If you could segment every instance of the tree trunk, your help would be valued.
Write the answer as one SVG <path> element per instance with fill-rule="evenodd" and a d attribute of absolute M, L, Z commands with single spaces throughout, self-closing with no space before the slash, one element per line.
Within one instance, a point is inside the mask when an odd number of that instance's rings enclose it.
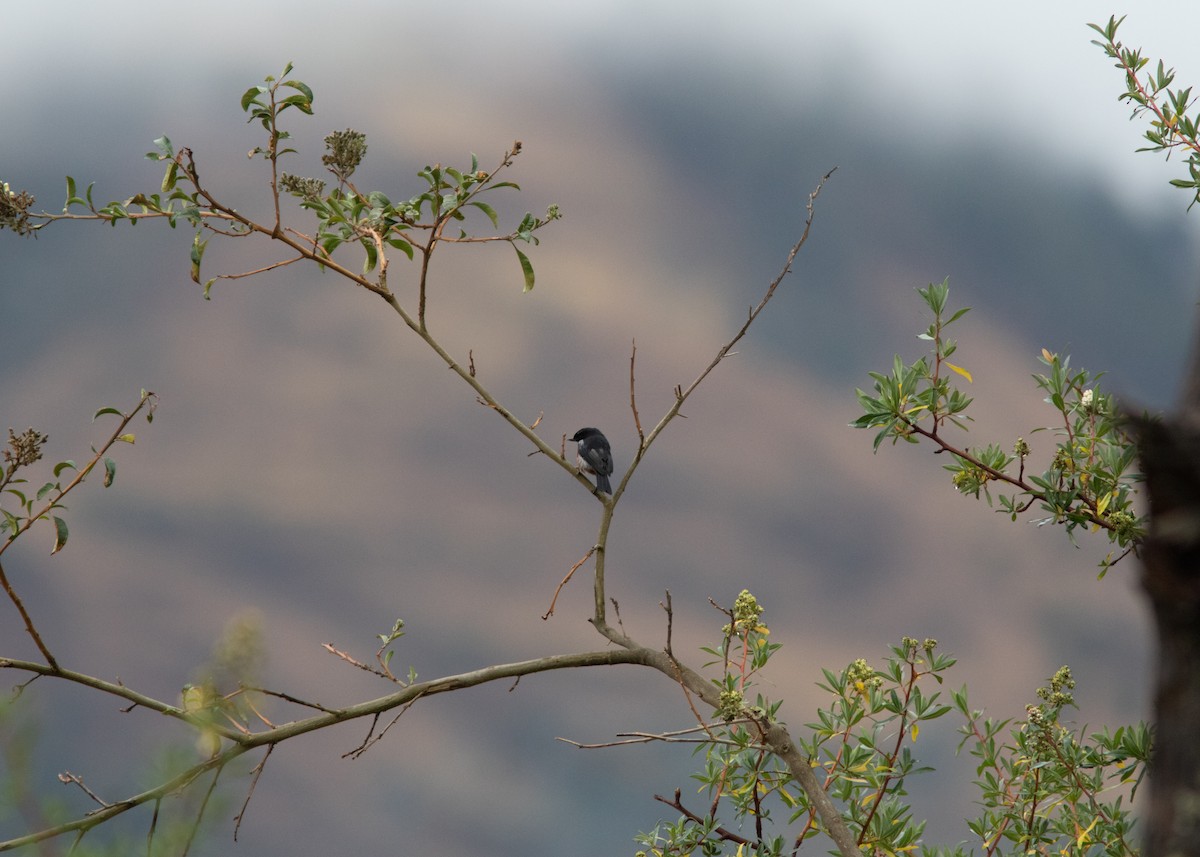
<path fill-rule="evenodd" d="M 1142 466 L 1146 479 L 1150 510 L 1149 532 L 1144 545 L 1142 584 L 1152 607 L 1158 645 L 1154 746 L 1150 769 L 1150 808 L 1146 820 L 1148 828 L 1144 857 L 1200 856 L 1200 383 L 1200 375 L 1194 371 L 1181 414 L 1163 422 L 1134 417 Z"/>

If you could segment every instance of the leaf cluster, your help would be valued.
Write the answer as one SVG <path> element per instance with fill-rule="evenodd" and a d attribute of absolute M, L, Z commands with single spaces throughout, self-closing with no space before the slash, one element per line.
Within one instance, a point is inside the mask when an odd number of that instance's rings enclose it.
<path fill-rule="evenodd" d="M 1138 512 L 1133 501 L 1141 475 L 1135 470 L 1136 451 L 1132 437 L 1126 431 L 1112 397 L 1098 386 L 1100 375 L 1070 368 L 1070 358 L 1043 349 L 1038 359 L 1048 370 L 1032 377 L 1056 415 L 1052 426 L 1033 428 L 1030 435 L 1045 431 L 1055 441 L 1040 473 L 1028 471 L 1032 445 L 1021 436 L 1007 448 L 995 443 L 975 448 L 955 446 L 941 432 L 947 422 L 966 431 L 972 399 L 956 387 L 957 379 L 973 380 L 969 371 L 948 361 L 957 344 L 945 335 L 946 328 L 965 314 L 966 308 L 947 314 L 948 280 L 916 290 L 935 319 L 919 338 L 932 342 L 931 353 L 908 365 L 896 354 L 891 373 L 871 372 L 873 392 L 856 391 L 861 413 L 852 426 L 878 429 L 874 439 L 875 451 L 885 440 L 934 443 L 937 452 L 950 453 L 951 463 L 944 466 L 958 492 L 984 499 L 1014 521 L 1033 508 L 1046 514 L 1034 523 L 1061 525 L 1073 542 L 1078 527 L 1104 532 L 1118 550 L 1110 551 L 1100 563 L 1102 577 L 1109 567 L 1137 549 L 1145 533 L 1145 517 Z M 1001 488 L 993 501 L 992 486 Z"/>
<path fill-rule="evenodd" d="M 956 711 L 961 717 L 959 754 L 965 749 L 976 761 L 979 814 L 966 825 L 986 855 L 1049 853 L 1096 857 L 1128 857 L 1137 853 L 1131 841 L 1134 822 L 1130 806 L 1144 775 L 1151 748 L 1151 733 L 1145 722 L 1091 733 L 1063 722 L 1062 711 L 1073 706 L 1074 679 L 1064 666 L 1037 692 L 1038 702 L 1027 705 L 1024 718 L 995 720 L 970 707 L 966 688 L 951 692 L 951 704 L 943 703 L 938 688 L 956 659 L 937 651 L 938 641 L 904 637 L 877 670 L 860 658 L 838 672 L 825 669 L 819 686 L 829 697 L 798 742 L 800 750 L 823 775 L 822 788 L 835 802 L 863 853 L 933 857 L 964 857 L 975 852 L 961 844 L 948 848 L 924 843 L 924 821 L 915 818 L 906 786 L 911 776 L 933 771 L 913 753 L 925 724 Z M 780 706 L 762 698 L 733 722 L 708 726 L 697 750 L 705 761 L 694 777 L 708 802 L 703 812 L 684 808 L 677 790 L 674 801 L 660 799 L 684 813 L 636 836 L 640 855 L 796 855 L 823 833 L 812 802 L 779 759 L 765 749 L 758 737 L 762 715 L 775 720 Z M 744 662 L 738 642 L 725 665 Z M 704 650 L 723 656 L 723 646 Z"/>
<path fill-rule="evenodd" d="M 279 148 L 279 143 L 290 138 L 290 132 L 279 129 L 278 117 L 289 109 L 295 109 L 307 115 L 313 115 L 314 93 L 304 82 L 292 79 L 280 80 L 268 74 L 263 84 L 250 87 L 243 93 L 240 103 L 243 111 L 249 114 L 248 122 L 258 121 L 269 134 L 268 147 L 256 147 L 249 152 L 250 157 L 261 155 L 272 162 L 282 155 L 297 151 L 290 148 Z M 293 66 L 289 61 L 279 77 L 285 78 L 291 73 Z M 291 90 L 293 94 L 286 94 L 286 90 Z"/>
<path fill-rule="evenodd" d="M 959 751 L 965 746 L 977 762 L 975 783 L 980 791 L 980 814 L 967 825 L 988 854 L 1065 854 L 1115 857 L 1136 854 L 1132 834 L 1135 821 L 1129 807 L 1145 774 L 1151 747 L 1151 733 L 1145 722 L 1084 735 L 1086 727 L 1076 728 L 1062 721 L 1063 710 L 1074 705 L 1069 689 L 1075 686 L 1068 667 L 1062 667 L 1038 693 L 1040 702 L 1027 705 L 1024 720 L 993 720 L 970 708 L 965 688 L 952 694 L 954 707 L 965 719 Z"/>
<path fill-rule="evenodd" d="M 945 318 L 949 287 L 948 278 L 939 284 L 931 284 L 916 291 L 934 315 L 934 322 L 917 338 L 933 342 L 932 359 L 922 357 L 910 365 L 904 364 L 899 355 L 895 355 L 891 374 L 869 372 L 875 383 L 875 397 L 856 389 L 859 403 L 864 412 L 852 425 L 859 428 L 878 428 L 873 447 L 876 451 L 885 439 L 918 443 L 914 430 L 919 423 L 928 422 L 930 435 L 936 436 L 947 421 L 965 430 L 966 410 L 972 401 L 952 385 L 946 370 L 972 381 L 969 371 L 947 360 L 957 350 L 957 342 L 945 337 L 945 329 L 968 312 L 970 308 L 963 308 Z"/>
<path fill-rule="evenodd" d="M 48 435 L 31 428 L 18 435 L 10 428 L 8 442 L 2 453 L 3 464 L 0 468 L 0 500 L 16 498 L 15 509 L 0 507 L 0 555 L 37 521 L 48 520 L 53 524 L 55 538 L 52 553 L 56 553 L 66 545 L 69 534 L 68 525 L 60 513 L 66 509 L 63 499 L 75 487 L 82 482 L 99 463 L 103 469 L 103 487 L 110 487 L 116 478 L 116 461 L 106 453 L 114 443 L 135 443 L 135 433 L 123 431 L 134 414 L 146 407 L 148 422 L 153 420 L 154 395 L 142 390 L 142 399 L 132 413 L 126 414 L 113 407 L 100 408 L 93 416 L 93 421 L 104 415 L 116 415 L 122 418 L 117 429 L 103 446 L 91 448 L 92 458 L 81 467 L 74 460 L 68 459 L 56 463 L 51 470 L 52 477 L 35 490 L 30 491 L 28 477 L 24 474 L 41 459 Z"/>
<path fill-rule="evenodd" d="M 865 660 L 858 659 L 839 672 L 823 669 L 824 681 L 817 685 L 830 696 L 830 701 L 818 711 L 818 719 L 806 725 L 812 734 L 802 748 L 824 772 L 826 791 L 841 805 L 848 824 L 857 832 L 860 845 L 873 847 L 876 853 L 905 853 L 920 843 L 925 821 L 914 819 L 905 784 L 910 776 L 934 770 L 918 762 L 913 750 L 924 724 L 943 716 L 952 709 L 940 701 L 940 691 L 923 689 L 943 683 L 943 674 L 956 663 L 954 657 L 937 652 L 937 641 L 906 638 L 892 648 L 881 669 L 872 669 Z M 807 817 L 805 829 L 797 841 L 816 834 L 811 809 L 802 807 L 792 818 Z"/>
<path fill-rule="evenodd" d="M 106 221 L 111 225 L 126 221 L 133 225 L 147 218 L 165 219 L 172 228 L 176 228 L 180 219 L 197 228 L 212 214 L 204 209 L 204 201 L 198 190 L 188 192 L 180 186 L 181 153 L 177 154 L 175 147 L 170 138 L 164 135 L 154 140 L 155 151 L 146 153 L 145 159 L 170 162 L 160 186 L 160 193 L 138 193 L 121 201 L 112 201 L 99 206 L 93 198 L 94 183 L 89 183 L 82 196 L 78 195 L 78 182 L 71 176 L 66 177 L 67 189 L 63 210 L 64 216 L 93 218 Z M 44 225 L 59 218 L 46 216 Z"/>
<path fill-rule="evenodd" d="M 860 846 L 872 853 L 906 853 L 919 844 L 925 822 L 914 820 L 904 786 L 909 776 L 932 769 L 919 764 L 912 750 L 924 723 L 941 717 L 953 709 L 939 701 L 939 693 L 921 689 L 931 681 L 938 683 L 956 660 L 936 652 L 937 641 L 906 638 L 892 650 L 882 670 L 876 670 L 860 659 L 839 672 L 825 670 L 820 687 L 832 698 L 806 727 L 810 737 L 797 739 L 800 751 L 824 774 L 822 789 L 835 801 Z M 763 722 L 776 722 L 780 705 L 758 694 L 753 705 L 742 704 L 741 712 L 719 712 L 724 724 L 707 726 L 699 749 L 705 762 L 694 776 L 709 801 L 705 812 L 686 811 L 676 822 L 664 822 L 636 838 L 647 854 L 723 854 L 727 846 L 736 845 L 738 854 L 777 855 L 797 852 L 802 844 L 824 833 L 812 801 L 780 759 L 765 748 L 760 737 Z M 703 650 L 720 657 L 724 676 L 713 681 L 725 694 L 746 697 L 754 676 L 780 647 L 765 643 L 766 627 L 758 624 L 733 633 L 727 625 L 722 645 Z"/>
<path fill-rule="evenodd" d="M 1175 69 L 1166 67 L 1160 58 L 1153 70 L 1148 70 L 1151 60 L 1143 54 L 1141 48 L 1129 48 L 1117 39 L 1118 30 L 1125 18 L 1111 17 L 1105 25 L 1091 23 L 1087 25 L 1103 38 L 1091 42 L 1103 50 L 1108 57 L 1116 60 L 1115 66 L 1124 73 L 1126 89 L 1117 98 L 1134 104 L 1131 120 L 1150 114 L 1149 128 L 1143 134 L 1149 145 L 1137 151 L 1166 152 L 1168 159 L 1174 150 L 1181 149 L 1187 153 L 1184 161 L 1190 178 L 1170 180 L 1172 186 L 1191 191 L 1193 195 L 1189 210 L 1200 198 L 1200 111 L 1187 115 L 1196 104 L 1190 87 L 1174 88 Z"/>
<path fill-rule="evenodd" d="M 100 205 L 93 197 L 94 183 L 80 193 L 78 182 L 69 175 L 63 214 L 29 214 L 32 197 L 5 190 L 0 203 L 0 225 L 25 234 L 64 218 L 136 223 L 147 218 L 162 218 L 174 229 L 182 220 L 196 230 L 189 252 L 190 278 L 203 286 L 206 299 L 215 281 L 250 276 L 306 259 L 348 274 L 334 259 L 335 252 L 344 245 L 357 245 L 363 253 L 360 276 L 350 278 L 383 296 L 390 295 L 386 271 L 392 249 L 413 261 L 419 257 L 420 323 L 424 321 L 426 275 L 430 258 L 439 243 L 507 242 L 516 253 L 525 292 L 535 286 L 533 263 L 519 245 L 537 245 L 536 231 L 562 216 L 557 206 L 551 204 L 542 218 L 527 212 L 510 232 L 490 235 L 469 231 L 464 225 L 468 211 L 482 212 L 494 230 L 499 228 L 500 215 L 483 195 L 502 188 L 520 189 L 516 183 L 498 178 L 522 149 L 516 141 L 495 170 L 482 170 L 475 155 L 463 170 L 434 163 L 417 173 L 425 188 L 396 202 L 383 190 L 359 190 L 350 179 L 367 154 L 366 135 L 350 128 L 327 135 L 322 163 L 336 183 L 328 192 L 325 181 L 279 171 L 279 159 L 299 152 L 285 144 L 292 136 L 279 122 L 288 109 L 312 116 L 314 95 L 307 83 L 286 77 L 293 69 L 289 63 L 280 77 L 267 76 L 264 83 L 245 90 L 240 102 L 243 111 L 267 132 L 267 140 L 247 153 L 269 162 L 275 223 L 258 223 L 222 202 L 202 183 L 192 150 L 176 147 L 168 136 L 160 136 L 146 158 L 166 164 L 159 189 Z M 290 246 L 297 256 L 259 269 L 201 279 L 201 267 L 211 234 L 240 237 L 257 232 Z M 315 218 L 315 228 L 307 232 L 284 224 L 280 195 L 292 197 Z M 457 235 L 447 232 L 451 223 L 458 226 Z"/>

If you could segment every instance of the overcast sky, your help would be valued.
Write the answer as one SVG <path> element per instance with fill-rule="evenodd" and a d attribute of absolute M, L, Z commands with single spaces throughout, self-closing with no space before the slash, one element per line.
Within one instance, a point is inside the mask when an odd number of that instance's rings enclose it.
<path fill-rule="evenodd" d="M 65 107 L 86 98 L 120 109 L 130 83 L 187 96 L 214 83 L 219 65 L 264 68 L 286 57 L 299 62 L 302 76 L 319 79 L 324 66 L 370 70 L 366 83 L 391 93 L 377 107 L 402 110 L 405 93 L 428 86 L 426 75 L 473 78 L 481 89 L 545 91 L 563 83 L 554 70 L 579 59 L 605 66 L 651 70 L 663 63 L 696 63 L 754 79 L 764 92 L 804 100 L 826 94 L 845 99 L 844 110 L 861 118 L 864 135 L 922 134 L 936 145 L 997 134 L 1023 143 L 1035 139 L 1058 157 L 1102 170 L 1105 181 L 1134 198 L 1160 194 L 1164 169 L 1155 157 L 1127 155 L 1140 135 L 1137 125 L 1113 123 L 1120 79 L 1091 41 L 1085 24 L 1128 13 L 1121 37 L 1179 70 L 1181 82 L 1200 79 L 1194 36 L 1200 26 L 1200 8 L 1190 3 L 1144 0 L 1121 8 L 1082 2 L 949 3 L 774 3 L 720 4 L 619 2 L 578 4 L 537 1 L 503 8 L 488 2 L 446 2 L 436 7 L 376 1 L 356 4 L 352 14 L 331 12 L 329 4 L 304 0 L 286 5 L 216 1 L 183 13 L 152 3 L 128 2 L 116 7 L 88 2 L 17 3 L 5 11 L 9 73 L 0 82 L 9 140 L 29 111 Z M 338 49 L 330 51 L 331 26 Z"/>

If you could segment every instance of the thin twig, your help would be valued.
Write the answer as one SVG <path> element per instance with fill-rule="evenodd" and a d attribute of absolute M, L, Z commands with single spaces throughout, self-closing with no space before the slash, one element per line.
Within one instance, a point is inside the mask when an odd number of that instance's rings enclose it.
<path fill-rule="evenodd" d="M 251 686 L 247 686 L 245 689 L 284 700 L 288 702 L 323 712 L 328 712 L 334 710 L 318 703 L 310 702 L 283 692 L 275 691 L 264 688 Z"/>
<path fill-rule="evenodd" d="M 276 745 L 269 743 L 262 758 L 252 771 L 252 779 L 245 798 L 241 807 L 235 818 L 235 826 L 232 840 L 237 841 L 240 827 L 255 789 L 267 762 Z"/>
<path fill-rule="evenodd" d="M 659 795 L 654 795 L 654 799 L 674 808 L 690 820 L 699 825 L 706 825 L 706 820 L 683 806 L 681 802 L 681 790 L 676 789 L 673 800 L 669 800 Z M 721 826 L 713 827 L 713 832 L 724 840 L 739 845 L 751 845 L 751 841 Z"/>
<path fill-rule="evenodd" d="M 21 599 L 11 585 L 4 570 L 2 563 L 0 563 L 0 585 L 17 609 L 25 624 L 26 630 L 33 640 L 36 646 L 51 667 L 57 670 L 58 664 L 41 637 L 34 624 Z"/>
<path fill-rule="evenodd" d="M 81 777 L 70 772 L 66 771 L 58 775 L 59 781 L 65 784 L 72 783 L 76 785 L 95 802 L 102 807 L 107 808 L 113 806 L 102 799 L 86 786 Z"/>
<path fill-rule="evenodd" d="M 586 744 L 558 736 L 557 740 L 580 749 L 601 749 L 650 743 L 717 744 L 733 747 L 744 746 L 738 742 L 714 737 L 712 730 L 716 724 L 703 723 L 685 729 L 662 733 L 627 732 L 617 733 L 618 738 L 627 739 L 591 744 Z M 752 719 L 732 720 L 728 725 L 746 724 L 753 723 Z M 699 732 L 706 733 L 704 737 L 683 737 Z"/>
<path fill-rule="evenodd" d="M 636 339 L 632 340 L 630 359 L 630 404 L 633 418 L 639 439 L 639 446 L 644 445 L 645 435 L 641 422 L 636 402 L 636 391 L 635 374 L 637 347 L 636 346 Z"/>
<path fill-rule="evenodd" d="M 363 755 L 370 746 L 381 741 L 386 734 L 413 705 L 420 699 L 420 695 L 418 695 L 404 705 L 401 709 L 383 729 L 376 735 L 372 738 L 363 742 L 359 747 L 352 751 L 343 755 L 343 759 L 347 757 L 356 759 Z"/>
<path fill-rule="evenodd" d="M 232 274 L 221 274 L 216 276 L 213 280 L 235 280 L 255 276 L 261 274 L 299 262 L 304 261 L 305 257 L 300 256 L 291 259 L 285 260 L 255 269 Z"/>
<path fill-rule="evenodd" d="M 667 615 L 667 627 L 665 651 L 667 655 L 673 659 L 675 658 L 672 648 L 673 618 L 673 609 L 672 605 L 671 594 L 669 590 L 665 590 L 665 604 L 660 601 L 660 606 Z"/>
<path fill-rule="evenodd" d="M 339 658 L 356 667 L 361 670 L 386 679 L 388 676 L 379 670 L 373 667 L 368 664 L 362 663 L 346 652 L 339 650 L 330 643 L 323 643 L 322 647 Z"/>
<path fill-rule="evenodd" d="M 223 767 L 217 767 L 213 772 L 213 776 L 208 788 L 205 793 L 198 808 L 195 821 L 190 831 L 180 857 L 186 857 L 200 828 L 205 811 L 218 783 Z"/>
<path fill-rule="evenodd" d="M 720 347 L 712 360 L 686 388 L 678 384 L 675 388 L 675 401 L 653 429 L 642 438 L 633 460 L 614 495 L 614 501 L 623 491 L 627 483 L 655 440 L 679 414 L 686 400 L 724 359 L 732 353 L 732 349 L 746 334 L 753 323 L 769 303 L 779 286 L 791 271 L 794 261 L 809 237 L 815 214 L 815 201 L 826 183 L 838 168 L 834 167 L 819 180 L 817 187 L 808 195 L 805 224 L 800 237 L 790 250 L 780 271 L 770 283 L 758 304 L 750 309 L 746 320 L 729 341 Z"/>
<path fill-rule="evenodd" d="M 582 558 L 573 565 L 559 584 L 556 589 L 550 605 L 547 611 L 542 615 L 542 619 L 546 620 L 553 615 L 558 596 L 563 588 L 576 572 L 597 550 L 597 546 L 593 546 L 585 554 Z"/>
<path fill-rule="evenodd" d="M 346 753 L 342 754 L 342 758 L 347 758 L 370 744 L 380 717 L 380 712 L 376 712 L 372 718 L 366 734 L 359 746 Z"/>

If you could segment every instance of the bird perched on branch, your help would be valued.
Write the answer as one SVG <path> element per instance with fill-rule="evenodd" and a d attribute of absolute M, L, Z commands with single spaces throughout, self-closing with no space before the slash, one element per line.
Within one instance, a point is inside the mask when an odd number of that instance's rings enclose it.
<path fill-rule="evenodd" d="M 582 471 L 595 476 L 598 490 L 611 496 L 612 492 L 609 477 L 613 471 L 613 466 L 610 443 L 597 428 L 586 427 L 579 429 L 571 439 L 577 443 L 577 464 Z"/>

